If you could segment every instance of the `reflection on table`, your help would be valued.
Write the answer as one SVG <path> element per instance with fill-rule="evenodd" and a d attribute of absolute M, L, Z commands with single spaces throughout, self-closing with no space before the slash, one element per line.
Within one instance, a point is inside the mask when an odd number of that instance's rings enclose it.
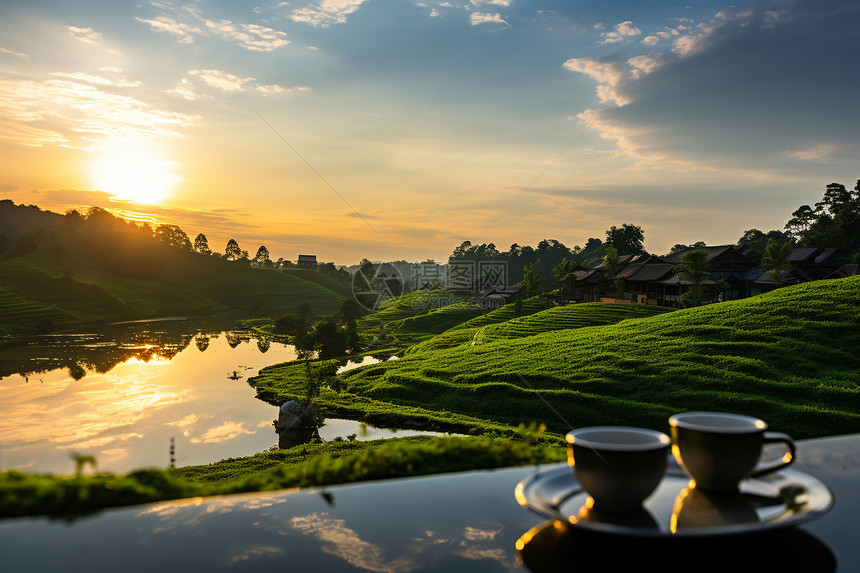
<path fill-rule="evenodd" d="M 860 546 L 857 542 L 860 508 L 860 435 L 799 442 L 797 469 L 815 476 L 833 490 L 837 502 L 827 514 L 799 526 L 755 534 L 694 538 L 661 534 L 656 538 L 604 534 L 546 518 L 517 504 L 513 488 L 531 474 L 551 468 L 524 467 L 362 483 L 329 487 L 178 501 L 112 510 L 66 522 L 47 519 L 0 519 L 0 547 L 5 570 L 43 572 L 94 571 L 163 573 L 194 570 L 265 571 L 369 571 L 389 573 L 427 571 L 510 572 L 581 571 L 593 566 L 601 571 L 641 571 L 649 568 L 736 571 L 823 571 L 845 573 L 860 571 Z M 710 503 L 689 497 L 683 503 Z"/>

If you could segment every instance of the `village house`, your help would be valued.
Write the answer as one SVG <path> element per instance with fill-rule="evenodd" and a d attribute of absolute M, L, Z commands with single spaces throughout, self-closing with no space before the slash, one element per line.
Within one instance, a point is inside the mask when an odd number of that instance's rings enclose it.
<path fill-rule="evenodd" d="M 769 265 L 756 262 L 750 249 L 731 245 L 714 246 L 692 247 L 661 257 L 645 253 L 620 257 L 622 268 L 615 276 L 607 277 L 605 271 L 605 259 L 599 259 L 586 266 L 578 266 L 559 282 L 559 298 L 564 301 L 579 302 L 613 302 L 662 306 L 678 308 L 682 294 L 688 291 L 692 283 L 682 278 L 675 270 L 684 255 L 693 250 L 705 251 L 709 276 L 700 283 L 711 296 L 710 302 L 733 300 L 750 297 L 783 286 L 816 280 L 847 277 L 858 273 L 858 265 L 852 264 L 834 248 L 797 248 L 792 250 L 787 260 L 790 265 L 773 277 Z M 615 287 L 620 282 L 623 292 L 617 292 Z"/>
<path fill-rule="evenodd" d="M 312 270 L 317 268 L 317 259 L 316 255 L 303 255 L 299 254 L 298 257 L 297 264 L 298 268 L 303 269 L 307 269 Z"/>

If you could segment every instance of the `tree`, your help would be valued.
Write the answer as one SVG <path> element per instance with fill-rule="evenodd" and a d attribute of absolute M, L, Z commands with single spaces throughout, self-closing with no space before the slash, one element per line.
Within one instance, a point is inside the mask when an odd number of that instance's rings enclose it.
<path fill-rule="evenodd" d="M 606 243 L 613 246 L 617 251 L 619 256 L 634 254 L 638 254 L 644 252 L 644 232 L 641 226 L 624 223 L 621 228 L 613 226 L 606 231 Z"/>
<path fill-rule="evenodd" d="M 614 289 L 615 287 L 616 296 L 621 297 L 623 294 L 623 279 L 615 279 L 616 275 L 620 272 L 622 267 L 617 250 L 611 245 L 607 245 L 605 249 L 606 251 L 606 255 L 604 261 L 604 277 L 608 280 L 613 281 Z"/>
<path fill-rule="evenodd" d="M 208 239 L 203 233 L 199 233 L 195 238 L 193 248 L 195 252 L 206 255 L 211 255 L 212 252 L 208 244 Z"/>
<path fill-rule="evenodd" d="M 746 231 L 737 242 L 738 247 L 748 247 L 753 251 L 752 258 L 760 262 L 768 243 L 772 238 L 781 242 L 790 241 L 791 237 L 787 233 L 776 230 L 771 230 L 766 233 L 754 228 Z"/>
<path fill-rule="evenodd" d="M 541 278 L 538 269 L 540 262 L 538 258 L 535 262 L 526 264 L 524 268 L 523 283 L 525 287 L 526 297 L 531 297 L 540 293 L 541 289 Z"/>
<path fill-rule="evenodd" d="M 155 228 L 155 236 L 166 245 L 188 251 L 192 251 L 192 244 L 186 233 L 178 225 L 172 225 L 162 224 Z"/>
<path fill-rule="evenodd" d="M 254 258 L 253 261 L 261 265 L 271 265 L 271 261 L 269 252 L 267 248 L 262 244 L 258 249 Z"/>
<path fill-rule="evenodd" d="M 791 263 L 787 260 L 793 248 L 793 244 L 789 241 L 783 242 L 782 243 L 775 239 L 772 239 L 768 242 L 762 262 L 772 267 L 766 273 L 773 279 L 779 281 L 779 276 L 781 272 L 791 267 Z"/>
<path fill-rule="evenodd" d="M 802 237 L 809 229 L 816 219 L 816 215 L 812 208 L 808 205 L 803 205 L 792 213 L 792 218 L 786 224 L 784 228 L 793 238 L 798 239 Z"/>
<path fill-rule="evenodd" d="M 559 283 L 575 269 L 577 265 L 572 259 L 565 258 L 560 261 L 553 269 L 553 274 L 557 282 Z"/>
<path fill-rule="evenodd" d="M 242 252 L 236 240 L 232 238 L 228 240 L 225 250 L 224 258 L 230 261 L 234 261 L 241 258 Z"/>
<path fill-rule="evenodd" d="M 684 280 L 692 282 L 686 297 L 681 298 L 686 303 L 682 306 L 697 306 L 701 305 L 703 297 L 702 286 L 702 282 L 710 276 L 708 269 L 707 253 L 703 250 L 696 249 L 688 252 L 681 256 L 679 264 L 673 270 Z"/>

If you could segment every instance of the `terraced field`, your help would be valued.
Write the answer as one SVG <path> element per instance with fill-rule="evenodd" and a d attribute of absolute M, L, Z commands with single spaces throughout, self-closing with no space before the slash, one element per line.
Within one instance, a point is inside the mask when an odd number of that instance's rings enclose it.
<path fill-rule="evenodd" d="M 432 340 L 405 354 L 400 360 L 359 368 L 340 375 L 350 394 L 390 404 L 463 414 L 513 426 L 530 421 L 546 422 L 552 430 L 563 433 L 569 427 L 613 422 L 665 429 L 668 416 L 682 410 L 723 410 L 755 415 L 802 438 L 860 431 L 860 277 L 790 286 L 758 297 L 598 326 L 560 329 L 529 335 L 529 325 L 537 331 L 565 317 L 564 308 L 494 325 L 495 338 L 480 344 L 434 349 Z M 501 338 L 507 330 L 515 338 Z"/>

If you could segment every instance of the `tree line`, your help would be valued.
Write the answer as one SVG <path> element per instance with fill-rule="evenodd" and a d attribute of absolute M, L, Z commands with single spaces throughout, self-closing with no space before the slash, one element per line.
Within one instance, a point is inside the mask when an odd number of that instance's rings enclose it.
<path fill-rule="evenodd" d="M 543 239 L 535 248 L 513 243 L 507 251 L 501 251 L 492 243 L 475 244 L 465 240 L 451 252 L 450 261 L 499 261 L 507 263 L 508 284 L 522 282 L 530 294 L 550 289 L 578 265 L 585 265 L 597 259 L 604 259 L 608 274 L 615 275 L 621 269 L 620 256 L 644 253 L 645 232 L 641 226 L 625 223 L 619 227 L 613 226 L 606 230 L 604 239 L 591 237 L 581 246 L 568 247 L 556 239 Z M 842 184 L 832 183 L 827 186 L 822 199 L 813 206 L 803 205 L 796 210 L 781 230 L 762 231 L 755 228 L 745 231 L 735 244 L 739 247 L 748 247 L 751 258 L 771 266 L 774 273 L 783 268 L 791 249 L 798 247 L 836 248 L 855 263 L 860 262 L 860 179 L 851 191 Z M 704 241 L 688 244 L 676 243 L 665 256 L 691 248 L 707 246 Z M 690 260 L 690 276 L 701 276 L 699 264 Z"/>

